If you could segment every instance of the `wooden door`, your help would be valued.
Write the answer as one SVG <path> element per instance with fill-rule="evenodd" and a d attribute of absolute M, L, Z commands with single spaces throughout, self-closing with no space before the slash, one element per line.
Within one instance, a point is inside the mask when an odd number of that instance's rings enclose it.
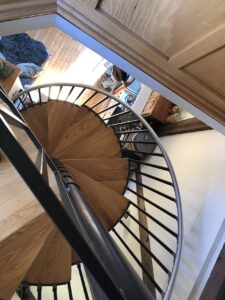
<path fill-rule="evenodd" d="M 219 0 L 100 0 L 58 0 L 58 13 L 138 67 L 163 84 L 221 123 L 225 125 L 225 5 L 225 0 Z"/>

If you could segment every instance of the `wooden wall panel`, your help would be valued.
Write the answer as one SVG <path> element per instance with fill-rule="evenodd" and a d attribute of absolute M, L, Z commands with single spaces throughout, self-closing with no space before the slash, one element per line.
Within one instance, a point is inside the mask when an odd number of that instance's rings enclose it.
<path fill-rule="evenodd" d="M 196 41 L 196 42 L 191 44 L 186 48 L 176 54 L 169 59 L 169 62 L 178 68 L 180 68 L 183 66 L 187 65 L 196 60 L 222 47 L 225 45 L 225 23 L 219 27 L 215 30 L 210 32 L 206 35 L 202 37 L 203 38 Z"/>
<path fill-rule="evenodd" d="M 151 0 L 104 0 L 99 2 L 98 8 L 106 14 L 141 38 L 150 45 L 168 57 L 171 57 L 186 48 L 191 44 L 197 41 L 214 29 L 224 23 L 224 16 L 225 2 L 222 0 L 200 0 L 196 1 L 178 0 L 163 0 L 159 1 Z"/>
<path fill-rule="evenodd" d="M 86 0 L 86 1 L 88 4 L 89 5 L 93 7 L 94 8 L 96 8 L 99 4 L 100 0 Z"/>
<path fill-rule="evenodd" d="M 18 1 L 14 0 L 0 0 L 0 22 L 4 21 L 13 20 L 21 18 L 33 16 L 46 14 L 55 13 L 57 8 L 56 1 L 57 0 L 22 0 Z"/>
<path fill-rule="evenodd" d="M 187 66 L 185 69 L 187 71 L 194 76 L 204 84 L 215 91 L 215 93 L 217 93 L 221 95 L 221 97 L 225 97 L 225 47 L 222 48 L 209 54 Z"/>

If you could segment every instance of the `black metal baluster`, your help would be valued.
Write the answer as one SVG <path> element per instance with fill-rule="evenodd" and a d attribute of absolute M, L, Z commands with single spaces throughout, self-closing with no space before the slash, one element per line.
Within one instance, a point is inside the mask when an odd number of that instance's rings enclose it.
<path fill-rule="evenodd" d="M 175 198 L 168 195 L 159 191 L 144 184 L 139 182 L 136 180 L 132 178 L 129 178 L 129 180 L 135 182 L 135 183 L 140 185 L 153 192 L 163 197 L 175 202 L 176 200 Z"/>
<path fill-rule="evenodd" d="M 53 288 L 52 288 L 54 300 L 57 300 L 58 299 L 57 290 L 57 285 L 53 285 Z"/>
<path fill-rule="evenodd" d="M 127 112 L 122 112 L 111 116 L 103 119 L 105 120 L 103 121 L 107 120 L 112 119 L 119 116 L 128 114 L 132 114 L 131 113 L 130 111 L 125 111 Z"/>
<path fill-rule="evenodd" d="M 93 109 L 98 106 L 98 105 L 102 103 L 108 99 L 110 98 L 107 96 L 105 97 L 97 103 L 89 108 Z"/>
<path fill-rule="evenodd" d="M 79 99 L 86 89 L 84 88 L 82 88 L 81 92 L 80 92 L 74 101 L 73 104 Z"/>
<path fill-rule="evenodd" d="M 140 120 L 139 119 L 135 119 L 135 120 L 120 122 L 121 123 L 110 124 L 110 127 L 114 127 L 124 125 L 130 125 L 131 124 L 140 122 Z"/>
<path fill-rule="evenodd" d="M 138 171 L 136 169 L 130 168 L 131 171 L 135 171 L 134 172 L 139 174 L 145 177 L 147 177 L 157 181 L 168 185 L 173 186 L 173 183 L 171 182 L 158 177 L 148 174 L 144 172 Z"/>
<path fill-rule="evenodd" d="M 85 297 L 86 300 L 89 300 L 89 298 L 86 285 L 83 275 L 82 270 L 80 264 L 77 265 L 81 281 Z"/>
<path fill-rule="evenodd" d="M 38 300 L 41 300 L 42 298 L 42 287 L 43 286 L 39 285 L 37 287 L 37 292 Z"/>
<path fill-rule="evenodd" d="M 169 168 L 167 167 L 162 166 L 154 164 L 143 162 L 139 160 L 134 160 L 136 159 L 129 158 L 129 161 L 134 162 L 138 164 L 147 166 L 155 168 L 166 171 L 169 171 Z"/>
<path fill-rule="evenodd" d="M 158 144 L 154 141 L 135 141 L 122 139 L 121 142 L 135 144 L 150 144 L 148 145 L 155 144 L 153 145 Z"/>
<path fill-rule="evenodd" d="M 127 210 L 126 214 L 132 218 L 130 219 L 132 219 L 140 226 L 153 238 L 164 248 L 173 256 L 175 256 L 175 254 L 173 250 L 171 249 L 163 242 L 154 234 L 147 228 L 141 223 L 132 215 Z"/>
<path fill-rule="evenodd" d="M 160 266 L 167 274 L 170 274 L 170 272 L 166 266 L 154 255 L 155 254 L 151 252 L 143 243 L 137 236 L 138 235 L 135 235 L 125 223 L 121 220 L 120 222 L 124 227 L 138 243 L 143 247 L 146 251 Z"/>
<path fill-rule="evenodd" d="M 149 279 L 153 284 L 160 294 L 163 294 L 163 291 L 156 281 L 152 277 L 136 256 L 134 253 L 128 246 L 120 236 L 116 230 L 115 227 L 112 231 L 117 237 L 133 258 L 139 266 L 142 269 Z"/>
<path fill-rule="evenodd" d="M 27 92 L 31 105 L 31 106 L 35 106 L 34 105 L 30 92 Z"/>
<path fill-rule="evenodd" d="M 75 86 L 76 85 L 72 86 L 65 100 L 65 102 L 66 102 L 74 90 Z"/>
<path fill-rule="evenodd" d="M 94 98 L 92 97 L 94 97 L 99 93 L 96 91 L 82 104 L 85 105 L 92 99 Z"/>
<path fill-rule="evenodd" d="M 72 291 L 71 284 L 70 282 L 67 283 L 69 298 L 69 300 L 73 300 L 73 295 Z"/>
<path fill-rule="evenodd" d="M 150 219 L 160 226 L 161 227 L 172 235 L 173 235 L 176 239 L 178 235 L 176 234 L 178 233 L 176 233 L 165 225 L 159 221 L 151 215 L 145 211 L 137 205 L 131 201 L 130 202 L 131 206 L 132 205 L 144 214 Z"/>
<path fill-rule="evenodd" d="M 61 84 L 59 87 L 59 91 L 57 95 L 56 99 L 59 100 L 59 97 L 63 87 Z"/>
<path fill-rule="evenodd" d="M 141 154 L 154 156 L 159 157 L 163 157 L 163 154 L 161 153 L 147 152 L 135 150 L 127 149 L 125 149 L 128 153 Z M 122 144 L 125 142 L 121 141 L 120 140 L 120 145 L 122 142 Z"/>
<path fill-rule="evenodd" d="M 41 90 L 42 89 L 38 88 L 39 100 L 39 104 L 42 104 L 42 101 Z"/>
<path fill-rule="evenodd" d="M 22 106 L 22 109 L 24 109 L 27 107 L 24 105 L 23 98 L 21 99 L 22 96 L 18 97 L 17 100 L 19 100 L 20 103 L 19 108 L 20 106 L 21 104 Z M 17 109 L 21 109 L 21 108 L 20 108 Z"/>
<path fill-rule="evenodd" d="M 19 287 L 16 292 L 20 299 L 23 300 L 36 300 L 36 299 L 32 293 L 30 289 L 30 287 L 28 283 L 24 282 L 23 281 Z"/>
<path fill-rule="evenodd" d="M 165 209 L 153 202 L 145 197 L 141 195 L 135 191 L 128 187 L 127 186 L 127 190 L 128 190 L 137 196 L 141 198 L 145 201 L 151 205 L 155 207 L 169 216 L 177 220 L 178 218 L 177 216 Z"/>
<path fill-rule="evenodd" d="M 27 284 L 26 283 L 22 283 L 20 287 L 20 296 L 21 300 L 25 300 L 27 295 Z"/>
<path fill-rule="evenodd" d="M 139 130 L 131 130 L 119 131 L 115 131 L 116 134 L 123 134 L 138 133 L 143 133 L 150 132 L 146 129 L 143 129 Z"/>
<path fill-rule="evenodd" d="M 120 103 L 117 103 L 111 106 L 106 108 L 99 112 L 96 113 L 99 115 L 103 113 L 103 112 L 107 112 L 106 111 L 111 109 L 120 105 Z"/>
<path fill-rule="evenodd" d="M 48 97 L 47 101 L 51 100 L 50 99 L 52 86 L 49 86 L 48 91 Z"/>

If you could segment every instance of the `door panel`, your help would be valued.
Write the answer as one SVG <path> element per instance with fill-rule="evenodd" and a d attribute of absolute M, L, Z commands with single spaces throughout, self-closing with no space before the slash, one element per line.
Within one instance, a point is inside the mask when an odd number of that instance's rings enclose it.
<path fill-rule="evenodd" d="M 192 63 L 184 68 L 188 73 L 192 75 L 197 79 L 210 88 L 216 93 L 221 95 L 221 97 L 225 97 L 225 47 L 224 47 L 220 49 L 207 55 L 200 59 Z"/>
<path fill-rule="evenodd" d="M 118 22 L 127 29 L 128 29 L 167 57 L 171 57 L 175 55 L 200 39 L 210 31 L 213 30 L 224 23 L 224 18 L 225 2 L 222 0 L 217 1 L 213 0 L 200 0 L 196 1 L 178 0 L 163 0 L 159 1 L 153 0 L 104 0 L 99 2 L 97 9 L 103 12 L 113 19 L 113 21 Z"/>

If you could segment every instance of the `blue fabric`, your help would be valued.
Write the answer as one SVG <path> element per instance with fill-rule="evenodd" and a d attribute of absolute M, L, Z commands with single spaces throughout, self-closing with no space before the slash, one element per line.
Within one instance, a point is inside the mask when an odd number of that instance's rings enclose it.
<path fill-rule="evenodd" d="M 29 85 L 27 86 L 33 85 L 31 84 L 35 81 L 34 80 L 33 78 L 21 77 L 20 79 L 23 87 L 25 87 L 25 85 Z"/>
<path fill-rule="evenodd" d="M 17 65 L 21 70 L 20 76 L 22 77 L 31 78 L 35 78 L 39 72 L 41 72 L 43 69 L 40 67 L 32 63 L 23 63 L 21 64 L 17 64 Z"/>
<path fill-rule="evenodd" d="M 24 33 L 19 33 L 21 34 L 17 34 L 6 36 L 2 36 L 0 43 L 0 52 L 4 55 L 5 59 L 14 64 L 15 65 L 23 63 L 32 63 L 38 66 L 40 66 L 46 61 L 48 57 L 48 53 L 46 48 L 44 44 L 31 38 L 28 34 Z M 20 77 L 23 86 L 27 84 L 31 85 L 34 80 L 30 78 Z"/>
<path fill-rule="evenodd" d="M 31 38 L 28 34 L 24 33 L 19 33 L 21 34 L 17 34 L 6 36 L 2 36 L 0 43 L 0 52 L 4 55 L 5 59 L 12 63 L 16 65 L 22 63 L 33 63 L 39 66 L 40 66 L 44 63 L 48 56 L 48 53 L 44 44 Z"/>

